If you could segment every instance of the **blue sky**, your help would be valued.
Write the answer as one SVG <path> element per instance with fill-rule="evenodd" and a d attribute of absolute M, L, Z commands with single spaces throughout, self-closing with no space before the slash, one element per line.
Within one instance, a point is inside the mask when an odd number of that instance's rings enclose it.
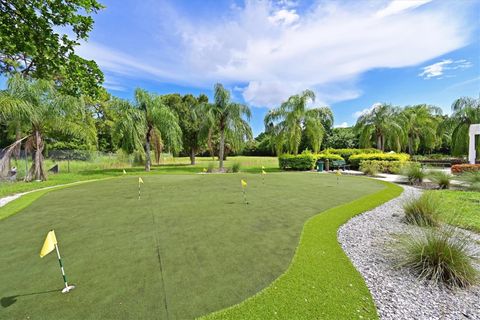
<path fill-rule="evenodd" d="M 480 2 L 472 0 L 422 0 L 348 1 L 286 0 L 276 1 L 164 0 L 124 1 L 100 0 L 107 7 L 94 17 L 96 22 L 88 42 L 81 45 L 78 51 L 82 56 L 96 60 L 106 75 L 105 87 L 114 95 L 131 99 L 134 88 L 139 87 L 159 93 L 204 93 L 211 96 L 214 83 L 221 82 L 232 91 L 234 99 L 249 105 L 253 112 L 252 127 L 256 135 L 263 130 L 263 118 L 268 109 L 278 105 L 290 95 L 308 88 L 315 91 L 318 100 L 311 106 L 328 105 L 333 109 L 337 126 L 354 125 L 357 115 L 379 101 L 400 105 L 426 103 L 441 106 L 447 113 L 454 99 L 461 96 L 480 96 Z"/>

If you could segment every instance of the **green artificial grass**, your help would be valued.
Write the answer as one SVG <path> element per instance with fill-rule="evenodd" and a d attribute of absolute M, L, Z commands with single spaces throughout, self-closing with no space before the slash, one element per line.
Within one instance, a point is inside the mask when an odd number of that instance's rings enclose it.
<path fill-rule="evenodd" d="M 369 179 L 341 176 L 338 184 L 334 175 L 303 173 L 269 174 L 265 176 L 241 173 L 220 175 L 143 175 L 142 198 L 138 200 L 137 175 L 90 183 L 48 192 L 18 213 L 0 221 L 0 318 L 68 319 L 191 319 L 237 304 L 261 291 L 258 295 L 230 309 L 214 314 L 213 318 L 259 318 L 312 319 L 325 317 L 349 318 L 353 315 L 375 318 L 376 311 L 365 284 L 336 242 L 337 227 L 355 214 L 369 209 L 399 194 L 399 188 Z M 66 296 L 59 293 L 62 283 L 55 254 L 40 259 L 38 255 L 46 233 L 52 228 L 56 230 L 68 278 L 78 287 Z M 281 278 L 269 285 L 289 267 L 305 223 L 308 219 L 293 264 Z M 247 179 L 247 206 L 243 201 L 240 178 Z M 355 202 L 331 210 L 327 210 L 351 201 Z"/>
<path fill-rule="evenodd" d="M 438 197 L 440 204 L 439 208 L 440 214 L 440 218 L 445 222 L 466 229 L 478 232 L 480 232 L 480 192 L 470 191 L 444 190 L 439 190 L 437 191 L 430 191 L 433 195 Z"/>
<path fill-rule="evenodd" d="M 390 183 L 382 182 L 386 189 L 344 205 L 330 209 L 308 220 L 303 230 L 300 242 L 291 265 L 285 273 L 265 289 L 253 297 L 237 305 L 201 318 L 204 319 L 340 319 L 374 319 L 378 318 L 372 299 L 363 279 L 343 251 L 337 240 L 337 229 L 352 217 L 360 213 L 364 212 L 400 195 L 403 189 Z"/>

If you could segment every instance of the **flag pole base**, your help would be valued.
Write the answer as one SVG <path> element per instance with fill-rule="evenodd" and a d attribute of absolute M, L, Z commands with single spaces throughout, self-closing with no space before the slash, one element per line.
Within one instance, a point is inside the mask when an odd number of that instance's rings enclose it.
<path fill-rule="evenodd" d="M 75 287 L 74 285 L 70 285 L 62 289 L 62 293 L 67 293 L 76 288 Z"/>

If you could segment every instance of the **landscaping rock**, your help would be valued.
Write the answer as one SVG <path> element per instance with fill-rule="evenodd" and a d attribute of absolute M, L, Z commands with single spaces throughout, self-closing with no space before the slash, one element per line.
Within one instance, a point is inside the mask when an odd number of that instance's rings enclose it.
<path fill-rule="evenodd" d="M 421 191 L 412 187 L 404 186 L 405 190 L 401 196 L 359 216 L 353 218 L 338 230 L 338 239 L 347 255 L 364 278 L 374 300 L 381 319 L 480 319 L 480 285 L 464 289 L 452 290 L 425 280 L 420 280 L 406 268 L 396 268 L 397 262 L 395 252 L 396 235 L 418 232 L 418 227 L 406 224 L 401 220 L 404 216 L 402 205 L 408 198 L 420 196 Z M 463 230 L 474 240 L 472 245 L 479 249 L 480 235 Z M 475 266 L 480 270 L 480 264 Z"/>

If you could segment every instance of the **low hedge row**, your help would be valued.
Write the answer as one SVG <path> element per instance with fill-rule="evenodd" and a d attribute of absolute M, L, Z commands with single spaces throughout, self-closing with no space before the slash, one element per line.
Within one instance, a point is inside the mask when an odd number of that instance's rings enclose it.
<path fill-rule="evenodd" d="M 381 161 L 394 161 L 405 162 L 410 160 L 410 156 L 408 154 L 400 153 L 364 153 L 362 154 L 358 154 L 352 155 L 349 159 L 350 164 L 352 169 L 358 169 L 361 161 L 370 161 L 374 160 Z"/>
<path fill-rule="evenodd" d="M 307 153 L 303 153 L 299 155 L 294 155 L 286 154 L 279 156 L 279 165 L 280 169 L 285 170 L 312 170 L 315 166 L 317 160 L 322 160 L 324 161 L 328 159 L 329 161 L 338 160 L 344 160 L 340 155 L 326 153 L 318 154 Z"/>
<path fill-rule="evenodd" d="M 360 164 L 360 169 L 363 167 L 374 166 L 377 168 L 378 172 L 383 173 L 398 174 L 406 163 L 407 162 L 397 161 L 391 161 L 369 160 L 363 160 Z"/>
<path fill-rule="evenodd" d="M 348 164 L 350 156 L 357 154 L 379 153 L 379 150 L 374 148 L 360 149 L 347 148 L 337 149 L 330 148 L 323 151 L 326 153 L 335 154 L 340 155 Z"/>
<path fill-rule="evenodd" d="M 455 174 L 460 174 L 464 172 L 469 172 L 480 171 L 480 164 L 456 164 L 458 165 L 453 165 L 451 168 L 451 172 Z"/>

